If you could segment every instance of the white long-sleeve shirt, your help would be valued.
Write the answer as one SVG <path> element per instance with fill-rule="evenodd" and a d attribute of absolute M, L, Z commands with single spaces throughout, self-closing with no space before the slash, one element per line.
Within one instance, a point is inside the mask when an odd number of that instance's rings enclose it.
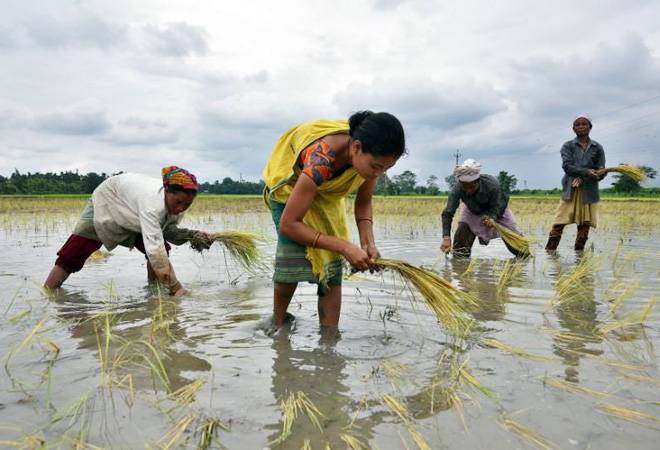
<path fill-rule="evenodd" d="M 111 250 L 137 232 L 142 234 L 146 255 L 160 281 L 171 287 L 178 283 L 166 252 L 163 230 L 170 225 L 177 225 L 183 217 L 183 213 L 177 215 L 169 214 L 165 204 L 165 193 L 160 179 L 147 177 L 139 174 L 125 173 L 108 178 L 95 189 L 92 195 L 92 200 L 94 211 L 94 226 L 96 233 L 107 249 Z"/>

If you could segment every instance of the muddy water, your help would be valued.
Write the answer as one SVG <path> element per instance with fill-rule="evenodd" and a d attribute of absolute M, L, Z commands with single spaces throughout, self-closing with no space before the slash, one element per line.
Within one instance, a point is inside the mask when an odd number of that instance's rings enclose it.
<path fill-rule="evenodd" d="M 376 221 L 376 235 L 382 255 L 430 267 L 480 299 L 469 311 L 475 322 L 470 333 L 461 337 L 448 335 L 420 301 L 413 300 L 405 285 L 390 274 L 357 276 L 345 282 L 340 333 L 319 332 L 314 286 L 301 285 L 289 309 L 297 318 L 291 326 L 272 335 L 269 325 L 272 286 L 269 272 L 247 274 L 216 248 L 202 255 L 182 247 L 173 249 L 172 260 L 179 277 L 193 294 L 178 301 L 159 294 L 147 285 L 144 256 L 119 248 L 108 257 L 93 261 L 67 281 L 62 292 L 47 298 L 39 288 L 79 213 L 76 206 L 61 211 L 0 213 L 0 287 L 0 354 L 5 365 L 0 382 L 0 446 L 69 446 L 81 443 L 111 448 L 176 447 L 195 448 L 201 440 L 201 427 L 206 419 L 217 419 L 225 428 L 219 429 L 211 446 L 233 448 L 302 448 L 307 440 L 312 448 L 346 448 L 348 435 L 373 448 L 416 448 L 412 433 L 419 433 L 431 448 L 524 448 L 532 445 L 512 429 L 518 424 L 550 446 L 564 448 L 655 448 L 658 420 L 639 416 L 634 423 L 606 413 L 607 405 L 621 406 L 658 418 L 659 369 L 654 349 L 660 341 L 657 307 L 639 324 L 604 332 L 604 328 L 646 307 L 660 287 L 658 227 L 612 220 L 593 235 L 593 257 L 569 295 L 557 296 L 557 278 L 572 272 L 582 257 L 569 248 L 576 231 L 569 228 L 557 255 L 546 255 L 538 242 L 534 258 L 516 262 L 510 279 L 498 284 L 510 255 L 499 239 L 484 247 L 475 245 L 472 263 L 438 256 L 439 217 L 389 216 Z M 274 236 L 269 215 L 258 211 L 200 209 L 189 214 L 189 226 L 212 230 L 239 228 Z M 318 429 L 303 411 L 294 421 L 287 439 L 281 440 L 284 423 L 281 402 L 298 391 L 304 393 L 320 412 Z M 445 395 L 457 363 L 471 373 L 492 397 L 463 382 L 458 385 L 452 402 Z M 527 234 L 543 239 L 552 210 L 520 219 Z M 527 357 L 484 345 L 484 337 L 527 351 Z M 407 408 L 402 418 L 382 398 L 388 394 Z M 275 242 L 266 242 L 262 249 L 270 259 Z M 566 382 L 572 392 L 552 381 Z"/>

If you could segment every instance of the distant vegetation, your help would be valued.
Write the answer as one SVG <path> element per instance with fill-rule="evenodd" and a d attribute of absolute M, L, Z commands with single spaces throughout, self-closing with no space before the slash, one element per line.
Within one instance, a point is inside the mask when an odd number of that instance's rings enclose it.
<path fill-rule="evenodd" d="M 17 170 L 8 177 L 0 175 L 0 195 L 91 194 L 97 186 L 112 174 L 90 172 L 86 174 L 68 171 L 57 173 L 30 173 L 22 174 Z M 446 195 L 446 191 L 441 190 L 439 184 L 440 179 L 434 175 L 429 176 L 421 185 L 418 181 L 417 176 L 414 172 L 407 170 L 390 178 L 387 174 L 379 177 L 375 194 L 388 196 L 411 195 Z M 222 181 L 202 182 L 200 192 L 207 194 L 238 195 L 247 194 L 262 194 L 264 181 L 254 182 L 225 177 Z M 606 196 L 632 195 L 646 197 L 660 196 L 660 188 L 644 188 L 636 181 L 624 175 L 614 174 L 600 185 L 604 187 L 609 180 L 611 187 L 600 190 Z M 559 195 L 561 191 L 559 187 L 551 190 L 535 189 L 517 189 L 518 181 L 516 176 L 502 170 L 497 176 L 502 187 L 512 195 Z M 657 172 L 652 168 L 643 166 L 648 178 L 656 178 Z M 450 188 L 456 183 L 455 178 L 450 174 L 444 180 Z"/>

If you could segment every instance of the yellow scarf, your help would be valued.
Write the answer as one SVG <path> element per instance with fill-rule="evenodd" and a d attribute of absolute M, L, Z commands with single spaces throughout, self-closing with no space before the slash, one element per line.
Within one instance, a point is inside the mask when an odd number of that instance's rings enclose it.
<path fill-rule="evenodd" d="M 294 171 L 300 152 L 316 140 L 328 135 L 349 133 L 348 120 L 317 120 L 298 125 L 288 130 L 276 143 L 262 175 L 266 186 L 264 197 L 268 206 L 270 199 L 283 203 L 288 200 L 297 179 Z M 359 188 L 366 181 L 351 166 L 339 176 L 324 182 L 319 187 L 311 206 L 302 221 L 317 231 L 346 240 L 350 240 L 350 233 L 347 224 L 345 197 Z M 339 254 L 323 249 L 307 247 L 306 257 L 311 263 L 313 272 L 322 284 L 326 284 L 328 276 L 326 268 L 329 263 L 342 258 Z"/>

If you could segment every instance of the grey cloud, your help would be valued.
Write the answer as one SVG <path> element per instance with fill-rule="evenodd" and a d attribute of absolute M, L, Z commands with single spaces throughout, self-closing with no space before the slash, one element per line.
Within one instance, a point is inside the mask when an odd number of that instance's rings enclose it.
<path fill-rule="evenodd" d="M 406 0 L 374 0 L 373 4 L 374 8 L 374 9 L 381 10 L 391 10 L 395 9 L 400 5 L 406 2 Z"/>
<path fill-rule="evenodd" d="M 8 25 L 0 24 L 0 49 L 13 49 L 18 47 L 20 39 L 19 32 L 16 28 Z"/>
<path fill-rule="evenodd" d="M 201 56 L 206 55 L 209 51 L 208 34 L 204 28 L 183 22 L 156 26 L 152 24 L 144 26 L 142 30 L 146 36 L 150 50 L 161 55 L 179 57 L 184 57 L 196 54 Z"/>
<path fill-rule="evenodd" d="M 104 142 L 120 146 L 152 146 L 166 144 L 172 144 L 178 141 L 179 135 L 177 130 L 170 129 L 167 123 L 160 119 L 151 120 L 136 116 L 132 116 L 118 122 L 109 134 L 101 139 Z"/>
<path fill-rule="evenodd" d="M 116 46 L 125 41 L 128 30 L 126 26 L 113 23 L 103 18 L 81 10 L 76 10 L 57 15 L 44 12 L 40 14 L 35 14 L 23 19 L 20 23 L 21 30 L 27 41 L 44 48 L 94 47 L 105 48 Z"/>
<path fill-rule="evenodd" d="M 108 130 L 111 126 L 104 111 L 83 109 L 68 111 L 60 111 L 42 115 L 33 119 L 32 128 L 38 131 L 43 131 L 56 134 L 75 135 L 92 135 L 101 134 Z"/>
<path fill-rule="evenodd" d="M 541 58 L 512 65 L 516 78 L 520 80 L 511 90 L 521 110 L 533 115 L 569 117 L 570 121 L 574 114 L 587 112 L 596 116 L 630 103 L 637 98 L 645 98 L 653 94 L 660 94 L 660 65 L 639 37 L 630 35 L 619 46 L 600 45 L 589 55 L 572 56 L 564 59 Z"/>
<path fill-rule="evenodd" d="M 451 86 L 429 80 L 392 81 L 378 80 L 370 85 L 362 84 L 350 84 L 346 90 L 335 96 L 335 102 L 343 110 L 348 112 L 361 109 L 386 110 L 398 116 L 406 126 L 425 126 L 446 130 L 481 121 L 490 116 L 507 108 L 500 94 L 490 87 L 482 87 L 471 84 L 460 86 Z"/>

